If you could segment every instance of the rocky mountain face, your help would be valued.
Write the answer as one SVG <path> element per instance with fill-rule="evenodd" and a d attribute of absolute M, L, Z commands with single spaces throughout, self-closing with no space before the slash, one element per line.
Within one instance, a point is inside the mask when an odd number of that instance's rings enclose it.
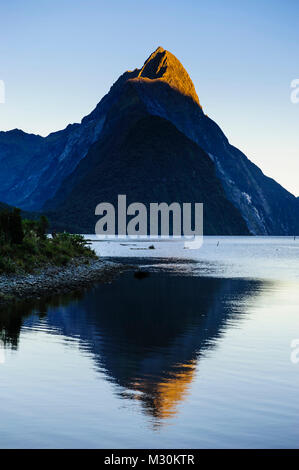
<path fill-rule="evenodd" d="M 35 135 L 26 133 L 16 129 L 8 132 L 0 132 L 0 199 L 9 203 L 10 196 L 10 192 L 18 185 L 27 169 L 33 154 L 37 151 L 43 141 L 42 137 Z M 15 202 L 14 198 L 11 199 Z"/>
<path fill-rule="evenodd" d="M 131 80 L 150 114 L 161 116 L 171 122 L 182 132 L 207 152 L 216 165 L 216 173 L 222 184 L 228 198 L 240 211 L 249 229 L 253 234 L 268 235 L 281 235 L 299 233 L 299 208 L 297 199 L 272 179 L 265 176 L 259 168 L 254 164 L 240 151 L 229 143 L 227 139 L 217 124 L 205 115 L 200 105 L 193 85 L 186 71 L 181 72 L 182 66 L 178 60 L 168 51 L 158 48 L 145 64 L 140 74 Z M 182 77 L 180 84 L 170 79 L 170 75 L 175 75 L 177 82 Z"/>
<path fill-rule="evenodd" d="M 0 166 L 4 165 L 5 172 L 0 180 L 0 200 L 31 210 L 43 209 L 49 211 L 60 226 L 65 224 L 81 231 L 94 231 L 94 208 L 98 203 L 111 199 L 122 191 L 136 201 L 152 201 L 154 196 L 159 201 L 196 201 L 205 203 L 205 219 L 209 233 L 248 234 L 247 226 L 251 233 L 265 235 L 291 235 L 299 233 L 299 201 L 273 180 L 269 178 L 241 152 L 230 144 L 218 125 L 204 114 L 193 84 L 187 72 L 173 54 L 159 47 L 147 60 L 141 69 L 125 72 L 116 82 L 90 115 L 84 118 L 81 123 L 68 126 L 65 130 L 51 134 L 47 137 L 31 136 L 16 130 L 0 134 Z M 14 143 L 14 133 L 19 135 Z"/>
<path fill-rule="evenodd" d="M 226 197 L 221 184 L 215 173 L 214 165 L 206 153 L 168 121 L 157 116 L 148 115 L 140 106 L 138 117 L 136 104 L 134 100 L 134 113 L 127 112 L 115 125 L 113 133 L 97 142 L 78 166 L 73 175 L 68 195 L 55 213 L 54 221 L 61 226 L 66 223 L 70 230 L 77 232 L 86 231 L 90 233 L 94 232 L 95 222 L 95 208 L 99 202 L 110 202 L 117 208 L 117 194 L 126 194 L 128 203 L 141 202 L 149 209 L 150 202 L 182 203 L 187 201 L 193 203 L 204 201 L 204 233 L 209 234 L 248 234 L 247 227 L 239 212 Z"/>
<path fill-rule="evenodd" d="M 61 131 L 53 133 L 45 138 L 38 136 L 31 136 L 17 130 L 4 133 L 0 137 L 0 159 L 1 171 L 4 163 L 6 165 L 5 170 L 1 175 L 0 194 L 0 199 L 12 205 L 16 205 L 27 210 L 39 210 L 48 199 L 54 195 L 66 177 L 73 171 L 80 160 L 86 155 L 91 144 L 96 141 L 100 133 L 103 122 L 99 119 L 87 121 L 81 124 L 74 124 Z M 10 146 L 11 134 L 18 134 L 18 147 L 15 149 Z M 15 168 L 15 161 L 20 162 L 19 167 Z M 2 151 L 3 147 L 6 151 Z"/>

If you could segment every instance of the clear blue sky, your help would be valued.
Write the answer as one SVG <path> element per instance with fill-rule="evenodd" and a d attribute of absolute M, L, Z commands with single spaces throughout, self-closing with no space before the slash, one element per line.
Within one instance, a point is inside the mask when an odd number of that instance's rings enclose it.
<path fill-rule="evenodd" d="M 0 52 L 1 56 L 0 79 L 6 83 L 6 104 L 0 104 L 0 130 L 20 128 L 26 131 L 46 135 L 73 122 L 78 122 L 89 113 L 123 71 L 139 67 L 154 49 L 159 45 L 169 50 L 179 58 L 191 76 L 205 112 L 220 125 L 232 144 L 238 147 L 268 175 L 273 177 L 295 195 L 299 195 L 299 104 L 292 104 L 290 98 L 290 82 L 299 76 L 298 48 L 299 44 L 299 0 L 245 0 L 241 1 L 219 0 L 202 1 L 198 0 L 109 0 L 15 0 L 11 2 L 1 2 Z"/>

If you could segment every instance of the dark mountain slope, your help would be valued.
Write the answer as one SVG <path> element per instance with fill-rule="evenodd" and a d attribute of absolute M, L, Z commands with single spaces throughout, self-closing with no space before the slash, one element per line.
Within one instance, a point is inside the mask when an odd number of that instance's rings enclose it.
<path fill-rule="evenodd" d="M 140 98 L 145 104 L 149 113 L 163 117 L 169 120 L 181 131 L 204 149 L 215 162 L 218 176 L 221 180 L 227 196 L 241 212 L 250 230 L 256 234 L 281 235 L 299 233 L 299 208 L 297 199 L 272 179 L 265 176 L 259 168 L 255 165 L 240 151 L 231 145 L 217 124 L 204 114 L 200 105 L 191 80 L 186 71 L 181 72 L 182 66 L 175 56 L 159 47 L 150 57 L 143 68 L 152 72 L 145 78 L 141 75 L 130 80 L 138 91 Z M 172 74 L 182 78 L 181 90 L 179 85 L 174 86 L 172 79 Z"/>
<path fill-rule="evenodd" d="M 72 188 L 56 216 L 57 223 L 65 222 L 66 226 L 75 231 L 93 233 L 98 217 L 94 215 L 96 205 L 101 202 L 111 202 L 117 207 L 117 194 L 127 194 L 127 204 L 137 201 L 147 205 L 151 202 L 204 202 L 204 232 L 208 234 L 248 234 L 247 227 L 239 213 L 226 198 L 222 187 L 215 175 L 214 164 L 209 158 L 197 145 L 176 129 L 174 125 L 164 119 L 149 115 L 144 112 L 142 103 L 138 102 L 138 96 L 129 86 L 119 103 L 118 112 L 112 112 L 112 116 L 119 116 L 114 122 L 107 121 L 107 129 L 103 131 L 104 136 L 93 146 L 88 155 L 78 166 L 72 177 Z"/>
<path fill-rule="evenodd" d="M 32 134 L 28 134 L 15 128 L 14 130 L 6 132 L 0 132 L 0 200 L 7 202 L 9 202 L 9 192 L 16 189 L 18 185 L 21 181 L 34 153 L 38 150 L 42 142 L 42 137 Z"/>
<path fill-rule="evenodd" d="M 100 102 L 94 113 L 105 103 L 110 105 L 112 94 L 117 107 L 123 89 L 128 83 L 134 88 L 147 113 L 151 115 L 159 116 L 173 123 L 179 130 L 205 150 L 216 165 L 216 174 L 221 181 L 227 197 L 241 213 L 252 233 L 266 235 L 283 235 L 299 233 L 299 207 L 298 200 L 273 180 L 269 178 L 241 152 L 230 144 L 217 124 L 204 114 L 200 105 L 193 83 L 185 70 L 175 56 L 159 47 L 149 58 L 141 69 L 123 75 L 115 85 L 116 93 L 112 86 L 111 92 Z M 53 209 L 61 204 L 66 194 L 80 177 L 77 172 L 75 178 L 71 178 L 65 182 L 52 201 L 48 202 L 46 207 Z M 109 126 L 107 122 L 107 114 L 113 123 L 111 113 L 112 105 L 109 112 L 107 111 L 105 124 L 101 135 L 109 133 Z M 79 167 L 83 172 L 83 166 Z"/>
<path fill-rule="evenodd" d="M 125 72 L 112 87 L 110 91 L 90 114 L 84 118 L 80 124 L 72 124 L 63 130 L 52 133 L 45 137 L 28 134 L 18 130 L 6 132 L 0 132 L 0 163 L 1 167 L 0 180 L 0 199 L 11 205 L 16 205 L 29 210 L 39 210 L 47 200 L 53 197 L 65 178 L 73 172 L 80 160 L 86 156 L 90 147 L 100 136 L 107 112 L 118 98 L 124 84 L 128 79 L 136 76 L 138 71 Z"/>
<path fill-rule="evenodd" d="M 18 205 L 25 209 L 35 210 L 40 208 L 49 197 L 53 196 L 61 184 L 64 178 L 70 174 L 75 169 L 77 164 L 86 154 L 90 146 L 98 137 L 102 123 L 101 121 L 90 121 L 83 125 L 77 124 L 69 125 L 65 130 L 53 133 L 46 138 L 42 138 L 39 145 L 31 155 L 31 159 L 26 166 L 23 173 L 15 185 L 9 188 L 9 191 L 3 199 L 8 203 L 14 205 Z"/>

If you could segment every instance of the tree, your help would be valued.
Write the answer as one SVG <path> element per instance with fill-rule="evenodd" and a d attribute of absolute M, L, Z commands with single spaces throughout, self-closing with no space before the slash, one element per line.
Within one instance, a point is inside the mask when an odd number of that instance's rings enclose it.
<path fill-rule="evenodd" d="M 10 241 L 10 212 L 7 210 L 5 210 L 0 212 L 0 226 L 1 240 L 6 243 Z"/>
<path fill-rule="evenodd" d="M 21 210 L 17 208 L 13 208 L 15 209 L 9 214 L 9 231 L 10 239 L 13 244 L 21 244 L 23 240 L 24 236 L 23 227 L 22 228 Z"/>
<path fill-rule="evenodd" d="M 42 215 L 41 216 L 38 222 L 37 233 L 37 235 L 41 238 L 46 238 L 46 234 L 47 230 L 49 227 L 49 222 L 46 216 Z"/>

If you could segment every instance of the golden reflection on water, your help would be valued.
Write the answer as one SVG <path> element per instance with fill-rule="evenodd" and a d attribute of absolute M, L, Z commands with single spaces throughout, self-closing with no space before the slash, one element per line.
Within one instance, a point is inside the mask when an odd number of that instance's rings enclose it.
<path fill-rule="evenodd" d="M 158 427 L 173 420 L 189 393 L 201 355 L 214 346 L 228 326 L 239 323 L 242 316 L 257 296 L 266 289 L 266 284 L 260 281 L 219 279 L 158 275 L 152 273 L 140 282 L 129 272 L 118 281 L 107 285 L 101 284 L 83 293 L 25 303 L 12 307 L 12 311 L 0 311 L 0 336 L 7 347 L 18 349 L 20 333 L 22 328 L 45 331 L 49 334 L 62 335 L 65 341 L 70 338 L 78 338 L 83 351 L 92 357 L 96 367 L 105 379 L 116 384 L 116 396 L 134 401 L 150 419 L 153 426 Z"/>
<path fill-rule="evenodd" d="M 151 414 L 156 420 L 155 425 L 161 424 L 161 421 L 174 417 L 178 411 L 178 405 L 186 399 L 195 374 L 196 366 L 196 359 L 184 364 L 178 364 L 174 367 L 180 372 L 173 372 L 169 377 L 165 377 L 159 381 L 157 377 L 146 376 L 140 381 L 131 382 L 130 387 L 133 391 L 132 398 L 136 400 L 141 401 L 148 414 Z"/>

